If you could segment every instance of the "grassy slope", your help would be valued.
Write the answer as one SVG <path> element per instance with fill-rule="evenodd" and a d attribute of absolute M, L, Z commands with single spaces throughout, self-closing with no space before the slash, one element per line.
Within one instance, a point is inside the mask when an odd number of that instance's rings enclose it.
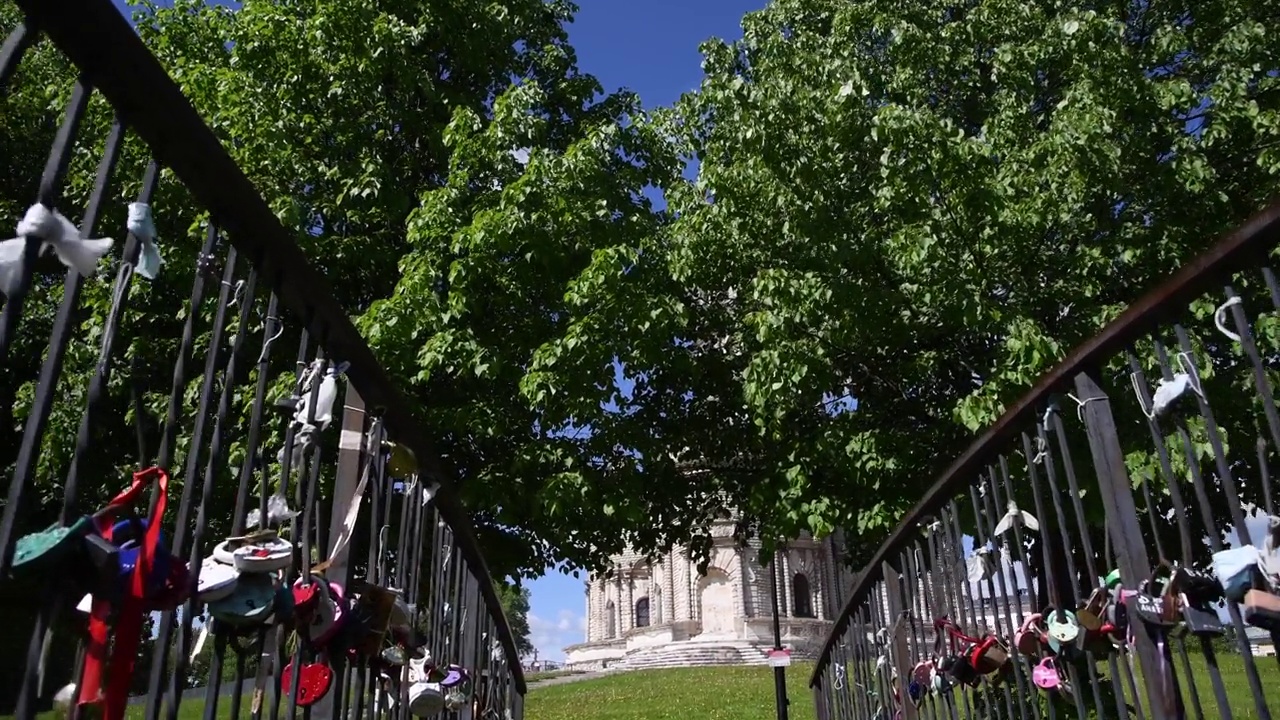
<path fill-rule="evenodd" d="M 545 687 L 531 687 L 526 703 L 527 720 L 725 720 L 768 720 L 775 717 L 773 671 L 766 667 L 717 667 L 639 671 L 621 673 Z M 788 691 L 790 699 L 790 720 L 814 720 L 812 695 L 806 686 L 812 666 L 798 665 L 787 669 Z"/>
<path fill-rule="evenodd" d="M 677 720 L 706 718 L 712 720 L 770 720 L 776 717 L 771 669 L 754 667 L 717 667 L 642 671 L 622 673 L 544 687 L 531 687 L 526 702 L 526 720 Z M 1224 689 L 1235 720 L 1249 720 L 1260 717 L 1239 656 L 1225 655 L 1218 658 Z M 797 665 L 787 670 L 791 720 L 814 720 L 813 701 L 807 685 L 811 665 Z M 1200 702 L 1205 718 L 1221 717 L 1204 657 L 1193 653 L 1189 658 Z M 1280 666 L 1275 658 L 1256 658 L 1260 677 L 1270 711 L 1280 710 Z M 1181 684 L 1189 717 L 1196 717 L 1187 684 Z M 1175 660 L 1177 671 L 1182 676 L 1182 662 Z M 1106 663 L 1099 663 L 1099 670 L 1105 672 Z M 1144 716 L 1150 717 L 1150 708 L 1145 708 Z M 1115 715 L 1109 706 L 1107 716 Z M 1075 717 L 1073 709 L 1067 716 Z"/>
<path fill-rule="evenodd" d="M 526 720 L 771 720 L 775 718 L 774 687 L 770 668 L 750 667 L 720 667 L 641 671 L 615 674 L 542 687 L 531 686 L 526 703 Z M 1239 656 L 1223 655 L 1218 659 L 1225 690 L 1234 720 L 1251 720 L 1259 717 Z M 812 697 L 806 685 L 812 666 L 799 664 L 787 670 L 791 720 L 814 720 Z M 1203 656 L 1192 654 L 1190 659 L 1200 700 L 1206 718 L 1221 717 Z M 1280 710 L 1280 666 L 1275 658 L 1258 658 L 1259 675 L 1271 711 Z M 205 704 L 200 698 L 182 704 L 179 720 L 201 720 Z M 141 720 L 142 706 L 129 706 L 125 720 Z M 229 717 L 228 698 L 220 699 L 217 718 Z M 1187 685 L 1182 685 L 1183 695 L 1187 699 L 1188 717 L 1195 717 Z M 40 720 L 60 720 L 61 714 L 47 713 Z M 248 717 L 247 696 L 240 717 Z M 1074 711 L 1056 716 L 1075 719 Z M 1181 661 L 1175 661 L 1175 666 L 1182 675 Z M 1108 707 L 1107 717 L 1114 719 L 1114 713 Z M 1150 718 L 1149 707 L 1143 715 Z"/>

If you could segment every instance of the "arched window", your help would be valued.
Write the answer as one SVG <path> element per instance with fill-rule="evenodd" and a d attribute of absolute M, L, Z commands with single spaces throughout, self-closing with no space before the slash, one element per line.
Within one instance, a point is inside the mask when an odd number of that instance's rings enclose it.
<path fill-rule="evenodd" d="M 636 601 L 634 610 L 635 616 L 635 627 L 640 628 L 650 626 L 650 602 L 648 597 L 642 597 Z"/>
<path fill-rule="evenodd" d="M 793 609 L 792 616 L 799 618 L 814 618 L 811 587 L 808 578 L 802 573 L 797 573 L 792 579 Z"/>
<path fill-rule="evenodd" d="M 617 618 L 616 607 L 613 601 L 609 600 L 605 606 L 605 639 L 612 639 L 616 637 L 617 631 Z"/>

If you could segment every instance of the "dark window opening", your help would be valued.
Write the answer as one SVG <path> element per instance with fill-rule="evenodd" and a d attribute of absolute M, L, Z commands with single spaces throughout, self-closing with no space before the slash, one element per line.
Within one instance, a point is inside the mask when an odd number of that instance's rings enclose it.
<path fill-rule="evenodd" d="M 635 614 L 635 628 L 648 627 L 650 624 L 650 601 L 646 596 L 636 601 L 634 610 Z"/>
<path fill-rule="evenodd" d="M 802 618 L 814 618 L 811 588 L 808 578 L 803 574 L 796 574 L 792 580 L 793 600 L 793 617 Z"/>

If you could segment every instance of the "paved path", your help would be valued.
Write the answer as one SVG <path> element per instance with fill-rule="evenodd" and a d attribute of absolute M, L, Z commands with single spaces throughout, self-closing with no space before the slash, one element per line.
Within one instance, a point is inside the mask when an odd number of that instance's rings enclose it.
<path fill-rule="evenodd" d="M 600 677 L 611 673 L 607 671 L 595 671 L 593 672 L 561 675 L 544 679 L 528 682 L 528 688 L 533 688 L 544 687 L 581 681 Z"/>

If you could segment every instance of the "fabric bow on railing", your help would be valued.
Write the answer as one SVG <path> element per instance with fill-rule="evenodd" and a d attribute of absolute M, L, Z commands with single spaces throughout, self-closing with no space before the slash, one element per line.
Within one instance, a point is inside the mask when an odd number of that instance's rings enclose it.
<path fill-rule="evenodd" d="M 66 217 L 42 204 L 38 203 L 31 206 L 16 227 L 17 238 L 0 241 L 0 292 L 10 296 L 21 267 L 27 237 L 36 237 L 42 241 L 41 251 L 50 247 L 62 263 L 85 277 L 94 276 L 99 261 L 110 249 L 113 243 L 111 238 L 88 239 L 80 237 L 80 232 Z"/>
<path fill-rule="evenodd" d="M 127 225 L 128 229 L 138 240 L 140 244 L 139 255 L 135 268 L 137 273 L 148 280 L 154 280 L 157 276 L 163 261 L 157 243 L 158 235 L 154 222 L 150 206 L 145 203 L 135 202 L 129 204 Z"/>
<path fill-rule="evenodd" d="M 1023 526 L 1032 531 L 1038 531 L 1040 526 L 1037 518 L 1025 511 L 1021 511 L 1016 503 L 1011 499 L 1007 505 L 1007 511 L 994 529 L 993 534 L 998 536 L 1003 534 L 1012 528 L 1016 522 L 1020 522 Z"/>

